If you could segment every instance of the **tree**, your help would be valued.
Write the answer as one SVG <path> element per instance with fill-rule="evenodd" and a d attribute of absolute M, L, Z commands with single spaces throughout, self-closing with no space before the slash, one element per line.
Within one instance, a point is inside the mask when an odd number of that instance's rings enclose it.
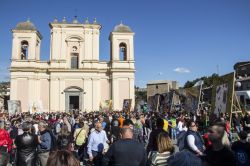
<path fill-rule="evenodd" d="M 214 84 L 212 83 L 220 79 L 219 75 L 215 73 L 211 74 L 213 75 L 206 77 L 208 76 L 199 77 L 201 78 L 196 78 L 196 79 L 192 81 L 188 81 L 185 83 L 183 88 L 189 88 L 194 86 L 198 81 L 202 80 L 204 81 L 203 85 L 204 89 L 205 87 L 209 87 Z"/>

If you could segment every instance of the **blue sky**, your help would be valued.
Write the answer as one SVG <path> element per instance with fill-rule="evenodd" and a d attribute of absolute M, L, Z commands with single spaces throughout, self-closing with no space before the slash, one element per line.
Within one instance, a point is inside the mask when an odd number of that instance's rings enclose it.
<path fill-rule="evenodd" d="M 178 80 L 182 86 L 188 80 L 192 80 L 198 77 L 212 74 L 217 72 L 217 67 L 220 75 L 233 71 L 233 65 L 239 61 L 250 61 L 250 0 L 125 0 L 121 1 L 117 0 L 56 0 L 0 0 L 0 81 L 7 80 L 9 77 L 8 68 L 10 64 L 12 41 L 12 35 L 10 30 L 15 27 L 18 22 L 25 21 L 29 18 L 36 26 L 43 36 L 41 51 L 41 60 L 48 60 L 49 56 L 50 37 L 49 35 L 50 31 L 48 23 L 56 17 L 61 20 L 65 15 L 68 21 L 72 21 L 74 15 L 78 15 L 78 19 L 81 23 L 87 16 L 91 22 L 96 17 L 98 22 L 102 24 L 100 40 L 100 60 L 109 60 L 110 52 L 108 36 L 113 27 L 121 21 L 125 24 L 130 26 L 135 33 L 135 40 L 136 80 L 136 85 L 142 87 L 150 80 Z"/>

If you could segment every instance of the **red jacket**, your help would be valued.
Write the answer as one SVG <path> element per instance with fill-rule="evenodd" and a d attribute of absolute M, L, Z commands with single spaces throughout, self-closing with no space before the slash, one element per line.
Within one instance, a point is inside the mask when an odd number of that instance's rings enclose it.
<path fill-rule="evenodd" d="M 208 149 L 212 146 L 212 142 L 210 141 L 208 137 L 208 133 L 206 133 L 203 135 L 203 139 L 205 144 L 206 149 Z"/>
<path fill-rule="evenodd" d="M 2 129 L 0 129 L 0 146 L 7 146 L 8 152 L 12 149 L 12 143 L 13 143 L 12 139 L 11 139 L 9 134 L 6 130 Z"/>

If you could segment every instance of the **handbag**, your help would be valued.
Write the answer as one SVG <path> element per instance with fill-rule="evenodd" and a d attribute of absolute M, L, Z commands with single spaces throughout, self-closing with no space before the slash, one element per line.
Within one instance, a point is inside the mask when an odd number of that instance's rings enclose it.
<path fill-rule="evenodd" d="M 73 142 L 74 144 L 75 145 L 76 145 L 76 141 L 81 132 L 82 132 L 83 128 L 81 128 L 81 129 L 77 135 Z"/>
<path fill-rule="evenodd" d="M 78 137 L 83 129 L 82 127 L 81 129 L 77 135 L 76 136 L 76 137 L 72 142 L 69 147 L 69 150 L 73 152 L 75 151 L 76 153 L 80 147 L 77 145 L 76 146 L 76 141 Z"/>

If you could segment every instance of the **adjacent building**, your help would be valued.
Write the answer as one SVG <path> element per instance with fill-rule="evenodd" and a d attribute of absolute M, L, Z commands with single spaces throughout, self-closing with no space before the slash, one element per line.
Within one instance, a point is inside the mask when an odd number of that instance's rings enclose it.
<path fill-rule="evenodd" d="M 148 83 L 147 84 L 147 98 L 148 98 L 157 94 L 163 94 L 168 92 L 172 89 L 177 89 L 179 88 L 178 83 L 177 81 L 161 80 L 159 81 L 152 81 Z"/>
<path fill-rule="evenodd" d="M 234 69 L 236 74 L 236 80 L 237 84 L 236 89 L 236 93 L 239 98 L 241 104 L 243 109 L 249 111 L 250 111 L 250 61 L 245 61 L 247 62 L 239 62 L 234 65 Z"/>

